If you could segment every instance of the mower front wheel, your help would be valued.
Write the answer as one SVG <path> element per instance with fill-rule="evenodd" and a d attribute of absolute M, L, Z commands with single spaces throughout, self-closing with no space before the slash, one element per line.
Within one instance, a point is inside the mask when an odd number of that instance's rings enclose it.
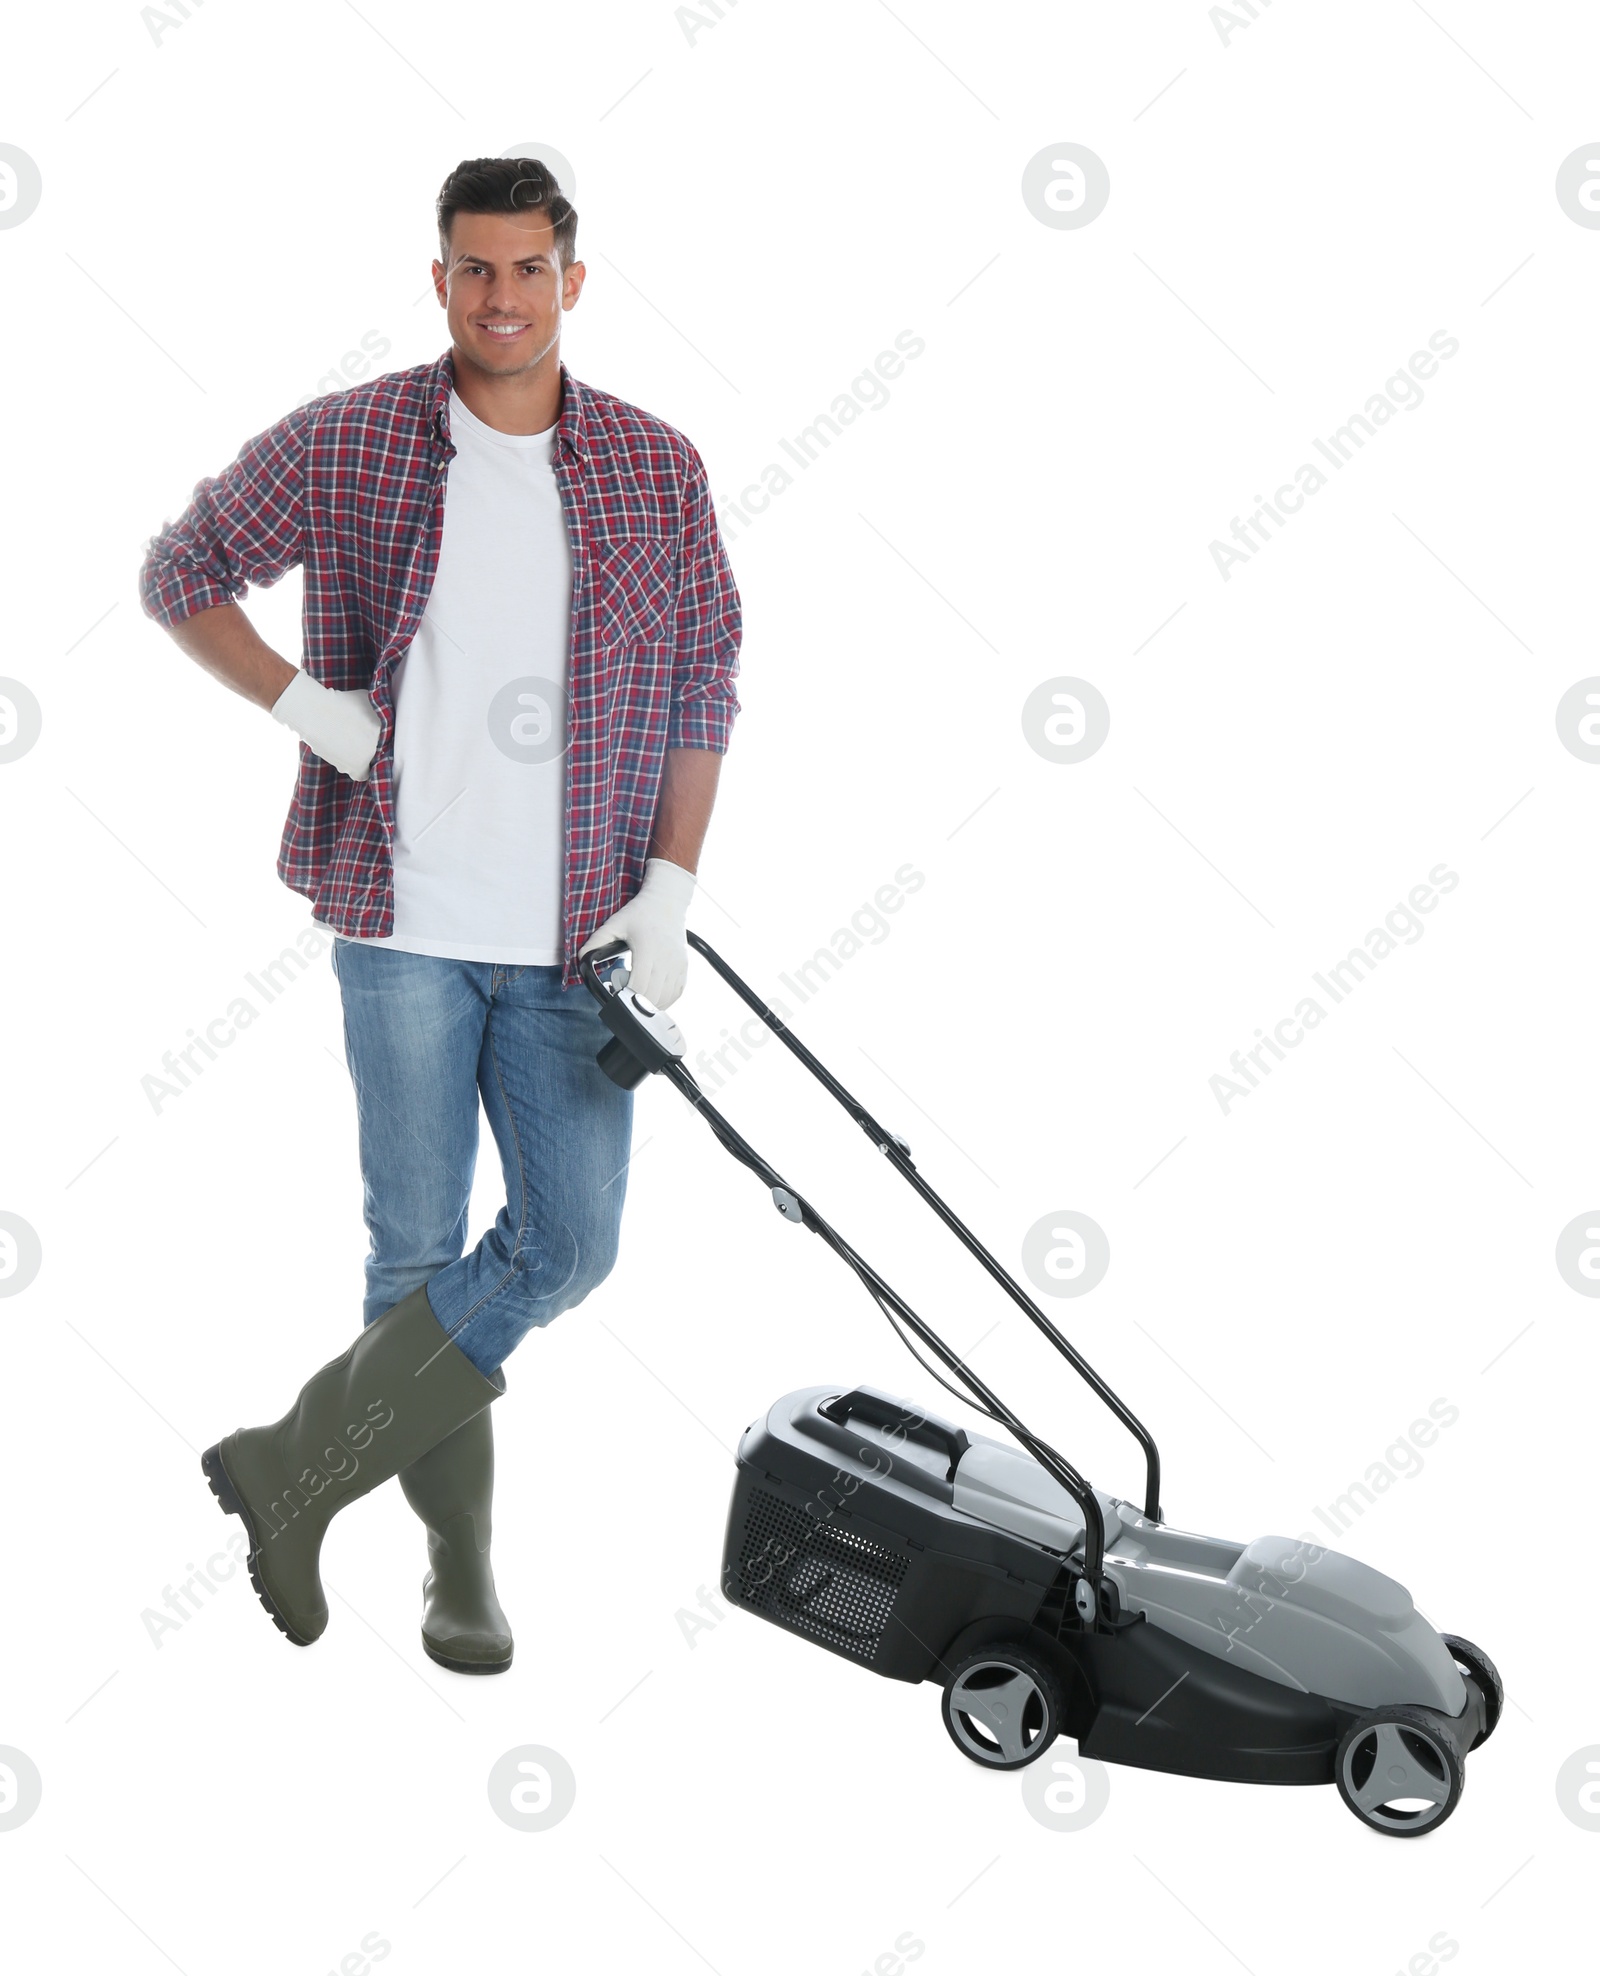
<path fill-rule="evenodd" d="M 1483 1694 L 1485 1702 L 1485 1727 L 1470 1747 L 1475 1749 L 1488 1740 L 1499 1720 L 1504 1704 L 1503 1684 L 1494 1664 L 1483 1650 L 1462 1637 L 1445 1634 L 1440 1636 L 1459 1669 L 1472 1678 Z"/>
<path fill-rule="evenodd" d="M 1391 1836 L 1416 1836 L 1434 1829 L 1453 1813 L 1464 1785 L 1464 1764 L 1454 1744 L 1423 1708 L 1405 1705 L 1381 1707 L 1352 1724 L 1339 1742 L 1335 1763 L 1335 1782 L 1346 1805 L 1367 1827 Z"/>
<path fill-rule="evenodd" d="M 1001 1643 L 972 1650 L 957 1661 L 943 1691 L 942 1712 L 945 1725 L 957 1747 L 972 1761 L 992 1770 L 1017 1770 L 1038 1758 L 1061 1731 L 1064 1707 L 1059 1682 L 1047 1663 L 1030 1648 Z"/>

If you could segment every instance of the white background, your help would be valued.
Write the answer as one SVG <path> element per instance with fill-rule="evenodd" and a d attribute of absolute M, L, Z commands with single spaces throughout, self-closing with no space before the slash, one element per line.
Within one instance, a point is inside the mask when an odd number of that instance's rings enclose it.
<path fill-rule="evenodd" d="M 4 672 L 38 696 L 43 738 L 0 772 L 9 946 L 0 1208 L 38 1231 L 41 1272 L 0 1309 L 7 1401 L 0 1739 L 39 1767 L 41 1808 L 0 1838 L 8 1960 L 17 1968 L 355 1971 L 372 1936 L 394 1971 L 528 1967 L 894 1974 L 910 1938 L 929 1972 L 1107 1957 L 1194 1971 L 1418 1972 L 1441 1935 L 1462 1971 L 1545 1959 L 1576 1933 L 1599 1839 L 1562 1813 L 1556 1771 L 1599 1737 L 1589 1480 L 1595 1310 L 1556 1271 L 1557 1234 L 1594 1206 L 1594 766 L 1560 745 L 1556 702 L 1593 670 L 1594 233 L 1556 203 L 1558 165 L 1595 136 L 1596 23 L 1577 5 L 1511 12 L 1479 0 L 1283 0 L 1225 36 L 1197 0 L 1122 8 L 744 4 L 690 34 L 665 2 L 600 8 L 210 3 L 166 24 L 128 3 L 27 11 L 10 25 L 0 136 L 37 160 L 44 198 L 0 243 L 9 354 Z M 716 1582 L 736 1437 L 781 1392 L 828 1379 L 942 1399 L 822 1246 L 786 1224 L 666 1089 L 643 1089 L 621 1263 L 599 1293 L 515 1354 L 497 1416 L 497 1576 L 519 1643 L 506 1678 L 467 1682 L 427 1663 L 415 1635 L 424 1540 L 394 1487 L 341 1517 L 324 1552 L 334 1621 L 314 1650 L 290 1650 L 239 1575 L 158 1641 L 144 1615 L 228 1538 L 195 1456 L 233 1426 L 273 1417 L 358 1326 L 364 1231 L 336 987 L 325 957 L 159 1113 L 140 1086 L 308 921 L 272 868 L 294 768 L 291 738 L 182 659 L 136 601 L 145 538 L 372 331 L 401 368 L 444 347 L 428 279 L 433 195 L 455 162 L 536 140 L 572 160 L 588 284 L 562 344 L 572 370 L 687 431 L 724 504 L 907 328 L 927 342 L 891 393 L 730 543 L 746 621 L 742 699 L 695 923 L 769 993 L 908 860 L 927 882 L 795 1020 L 1009 1262 L 1039 1217 L 1070 1207 L 1105 1228 L 1111 1268 L 1092 1294 L 1051 1307 L 1159 1435 L 1171 1521 L 1223 1536 L 1302 1531 L 1440 1400 L 1460 1416 L 1341 1540 L 1499 1661 L 1511 1700 L 1447 1827 L 1404 1846 L 1366 1832 L 1328 1791 L 1270 1791 L 1113 1770 L 1107 1811 L 1084 1831 L 1054 1832 L 949 1744 L 932 1689 L 890 1684 L 739 1612 L 693 1632 L 683 1617 Z M 1137 1453 L 796 1068 L 769 1049 L 723 1088 L 729 1112 L 1032 1421 L 1115 1493 L 1138 1491 Z M 1460 885 L 1261 1087 L 1223 1112 L 1208 1083 L 1442 860 Z M 1208 549 L 1442 329 L 1460 351 L 1277 538 L 1223 581 Z M 513 1831 L 487 1801 L 490 1765 L 528 1743 L 558 1750 L 578 1778 L 574 1811 L 546 1833 Z M 1023 166 L 1063 140 L 1106 161 L 1110 204 L 1081 231 L 1043 226 L 1021 199 Z M 1106 745 L 1067 767 L 1028 746 L 1023 700 L 1061 674 L 1091 680 L 1112 709 Z M 735 1016 L 701 968 L 677 1012 L 698 1049 Z M 268 639 L 298 657 L 297 577 L 249 604 Z M 486 1142 L 472 1235 L 502 1198 Z"/>

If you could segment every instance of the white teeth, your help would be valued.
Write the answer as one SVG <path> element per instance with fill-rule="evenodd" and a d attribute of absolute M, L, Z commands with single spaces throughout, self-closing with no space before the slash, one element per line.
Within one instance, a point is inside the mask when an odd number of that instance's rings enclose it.
<path fill-rule="evenodd" d="M 491 335 L 504 336 L 518 333 L 526 326 L 521 324 L 507 325 L 498 325 L 488 324 L 484 326 Z"/>

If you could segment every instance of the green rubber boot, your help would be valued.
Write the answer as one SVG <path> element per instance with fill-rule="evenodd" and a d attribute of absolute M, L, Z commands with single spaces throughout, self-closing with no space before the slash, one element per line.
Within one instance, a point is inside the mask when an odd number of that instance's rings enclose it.
<path fill-rule="evenodd" d="M 256 1591 L 275 1623 L 297 1645 L 311 1644 L 327 1627 L 328 1609 L 317 1566 L 323 1535 L 337 1512 L 420 1458 L 504 1393 L 504 1373 L 487 1378 L 448 1340 L 421 1287 L 367 1326 L 350 1347 L 309 1379 L 288 1413 L 273 1425 L 235 1431 L 203 1454 L 202 1467 L 224 1512 L 242 1517 L 249 1536 L 248 1568 Z"/>
<path fill-rule="evenodd" d="M 491 1415 L 485 1408 L 398 1475 L 406 1498 L 427 1529 L 430 1569 L 423 1582 L 422 1644 L 429 1657 L 446 1668 L 469 1674 L 496 1674 L 511 1666 L 513 1647 L 510 1625 L 497 1597 L 490 1560 L 493 1439 Z"/>

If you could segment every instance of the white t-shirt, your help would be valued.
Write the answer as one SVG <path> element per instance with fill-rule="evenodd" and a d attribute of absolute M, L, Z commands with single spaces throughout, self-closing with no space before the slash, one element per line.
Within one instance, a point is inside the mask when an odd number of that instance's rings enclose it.
<path fill-rule="evenodd" d="M 557 427 L 530 436 L 502 433 L 475 417 L 452 389 L 448 415 L 455 454 L 448 466 L 440 562 L 424 617 L 394 671 L 395 745 L 394 932 L 368 942 L 422 954 L 516 965 L 552 965 L 562 959 L 562 874 L 572 556 L 553 461 Z"/>

